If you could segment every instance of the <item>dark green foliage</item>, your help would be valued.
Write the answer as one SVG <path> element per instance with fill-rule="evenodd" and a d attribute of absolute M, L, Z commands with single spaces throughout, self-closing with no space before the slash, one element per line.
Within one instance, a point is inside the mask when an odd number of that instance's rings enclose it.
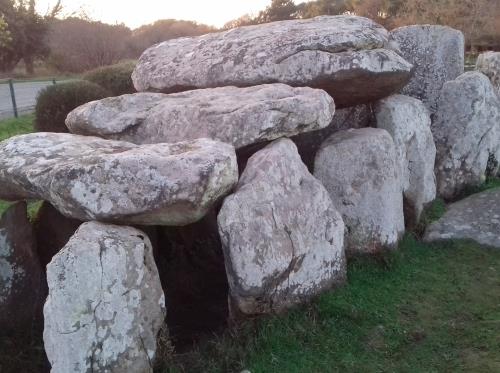
<path fill-rule="evenodd" d="M 107 97 L 109 94 L 104 88 L 94 83 L 86 81 L 72 81 L 74 82 L 63 83 L 50 86 L 43 89 L 38 95 L 36 107 L 35 131 L 42 132 L 68 132 L 65 124 L 65 120 L 68 113 L 77 107 L 87 102 Z"/>
<path fill-rule="evenodd" d="M 132 82 L 131 75 L 136 64 L 136 61 L 129 61 L 96 69 L 89 72 L 84 76 L 84 79 L 97 84 L 109 91 L 112 95 L 116 96 L 124 94 L 134 93 L 136 92 Z"/>

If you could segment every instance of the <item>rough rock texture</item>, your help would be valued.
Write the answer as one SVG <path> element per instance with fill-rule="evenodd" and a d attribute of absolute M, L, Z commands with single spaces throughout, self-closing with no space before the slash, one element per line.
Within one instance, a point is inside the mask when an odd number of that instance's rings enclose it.
<path fill-rule="evenodd" d="M 445 82 L 454 79 L 464 72 L 464 37 L 462 32 L 445 26 L 431 25 L 413 25 L 395 29 L 391 33 L 391 37 L 398 43 L 402 56 L 415 66 L 414 74 L 408 85 L 401 92 L 421 100 L 431 112 L 435 112 L 436 104 L 441 88 Z"/>
<path fill-rule="evenodd" d="M 49 202 L 43 202 L 34 221 L 34 229 L 36 238 L 38 255 L 43 269 L 51 261 L 53 256 L 57 254 L 66 244 L 83 222 L 79 220 L 65 217 L 55 208 Z"/>
<path fill-rule="evenodd" d="M 360 105 L 352 107 L 337 110 L 329 126 L 323 129 L 298 135 L 291 138 L 297 146 L 300 155 L 310 172 L 313 172 L 314 164 L 314 160 L 317 152 L 324 140 L 337 131 L 352 128 L 361 128 L 371 126 L 375 121 L 371 105 Z"/>
<path fill-rule="evenodd" d="M 495 88 L 498 94 L 500 94 L 500 52 L 486 52 L 479 55 L 476 64 L 476 69 L 487 76 L 490 80 Z"/>
<path fill-rule="evenodd" d="M 35 133 L 15 137 L 0 143 L 0 199 L 12 200 L 25 199 L 43 199 L 53 204 L 63 215 L 81 220 L 95 220 L 133 224 L 154 225 L 184 225 L 199 220 L 219 198 L 228 193 L 237 182 L 237 168 L 235 151 L 231 145 L 206 139 L 172 144 L 136 145 L 129 143 L 68 134 Z"/>
<path fill-rule="evenodd" d="M 366 18 L 351 16 L 324 16 L 311 19 L 284 21 L 261 25 L 242 27 L 218 33 L 212 33 L 198 37 L 174 39 L 155 45 L 143 53 L 132 76 L 136 90 L 143 91 L 176 92 L 196 88 L 209 88 L 221 86 L 249 86 L 278 82 L 296 86 L 307 86 L 324 89 L 333 96 L 338 107 L 351 106 L 384 97 L 402 88 L 410 77 L 412 66 L 389 47 L 388 31 L 381 26 Z"/>
<path fill-rule="evenodd" d="M 408 227 L 414 226 L 418 221 L 425 205 L 434 200 L 436 196 L 436 181 L 434 173 L 436 150 L 431 129 L 431 122 L 430 113 L 420 100 L 402 95 L 394 95 L 378 102 L 375 108 L 377 127 L 388 131 L 393 138 L 396 148 L 396 157 L 398 161 L 403 184 L 405 216 L 405 222 Z"/>
<path fill-rule="evenodd" d="M 489 161 L 493 159 L 500 160 L 499 154 L 500 142 L 500 102 L 488 78 L 480 72 L 467 72 L 455 80 L 444 84 L 438 103 L 437 111 L 433 118 L 432 130 L 437 150 L 436 165 L 435 169 L 438 194 L 444 198 L 449 199 L 457 196 L 465 187 L 477 185 L 484 181 Z"/>
<path fill-rule="evenodd" d="M 374 128 L 363 128 L 340 131 L 334 134 L 324 142 L 316 156 L 314 175 L 321 181 L 328 191 L 334 204 L 342 215 L 346 225 L 347 255 L 371 253 L 387 248 L 394 248 L 405 229 L 403 207 L 403 187 L 393 139 L 386 130 Z"/>
<path fill-rule="evenodd" d="M 218 217 L 219 230 L 224 252 L 232 305 L 238 311 L 246 315 L 280 311 L 294 304 L 304 301 L 325 289 L 344 281 L 346 273 L 343 242 L 344 238 L 344 224 L 321 183 L 312 176 L 302 162 L 295 146 L 290 139 L 279 139 L 251 157 L 234 194 L 226 198 Z"/>
<path fill-rule="evenodd" d="M 3 215 L 0 220 L 0 335 L 11 331 L 22 332 L 31 331 L 34 323 L 41 321 L 41 309 L 43 302 L 42 290 L 44 280 L 41 267 L 36 252 L 36 243 L 32 227 L 27 215 L 27 207 L 25 202 L 20 202 L 10 207 Z"/>
<path fill-rule="evenodd" d="M 54 373 L 79 372 L 152 372 L 152 362 L 155 356 L 157 335 L 164 321 L 165 313 L 165 300 L 152 252 L 151 243 L 144 233 L 134 228 L 117 226 L 94 222 L 90 222 L 82 225 L 61 252 L 57 254 L 47 268 L 49 294 L 44 309 L 45 324 L 44 335 L 44 345 Z"/>
<path fill-rule="evenodd" d="M 428 242 L 451 239 L 471 239 L 485 245 L 500 248 L 500 189 L 494 189 L 473 195 L 448 206 L 446 213 L 437 221 L 433 223 L 428 227 L 423 240 Z"/>
<path fill-rule="evenodd" d="M 226 87 L 191 91 L 169 95 L 154 93 L 140 93 L 107 98 L 99 101 L 93 101 L 77 108 L 68 115 L 66 123 L 72 134 L 93 135 L 109 139 L 122 140 L 137 144 L 168 143 L 205 138 L 209 138 L 231 144 L 237 148 L 256 143 L 324 128 L 331 122 L 335 109 L 333 99 L 324 91 L 305 87 L 293 88 L 283 84 L 272 84 L 245 88 Z"/>

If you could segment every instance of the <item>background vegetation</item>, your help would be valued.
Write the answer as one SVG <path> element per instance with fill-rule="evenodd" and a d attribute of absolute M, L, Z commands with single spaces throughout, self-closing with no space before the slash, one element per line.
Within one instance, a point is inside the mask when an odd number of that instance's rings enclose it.
<path fill-rule="evenodd" d="M 45 15 L 35 13 L 35 0 L 0 0 L 0 77 L 11 75 L 16 66 L 24 66 L 28 75 L 33 75 L 36 66 L 45 71 L 50 70 L 60 73 L 79 73 L 128 59 L 137 59 L 144 50 L 155 43 L 183 36 L 193 36 L 218 31 L 213 27 L 190 21 L 163 19 L 133 30 L 124 25 L 111 25 L 89 19 L 86 15 L 73 16 L 63 19 L 59 17 L 62 7 L 59 3 Z M 462 30 L 466 37 L 468 49 L 472 51 L 487 49 L 500 49 L 500 2 L 496 0 L 319 0 L 301 2 L 289 0 L 270 0 L 270 5 L 257 14 L 243 16 L 226 24 L 224 29 L 247 25 L 297 18 L 308 18 L 320 15 L 355 14 L 372 18 L 389 29 L 407 24 L 426 23 L 448 25 Z"/>

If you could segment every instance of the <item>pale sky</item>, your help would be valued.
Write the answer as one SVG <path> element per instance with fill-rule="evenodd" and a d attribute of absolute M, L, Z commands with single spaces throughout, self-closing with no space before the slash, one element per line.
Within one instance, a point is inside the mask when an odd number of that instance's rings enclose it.
<path fill-rule="evenodd" d="M 172 18 L 177 19 L 192 20 L 210 25 L 219 27 L 231 20 L 248 13 L 253 15 L 270 4 L 271 0 L 137 0 L 133 1 L 127 0 L 62 0 L 64 10 L 63 14 L 70 14 L 82 9 L 93 19 L 109 23 L 123 23 L 132 28 L 154 22 L 155 20 Z M 57 1 L 54 0 L 37 0 L 37 7 L 40 13 L 45 14 L 47 9 Z"/>

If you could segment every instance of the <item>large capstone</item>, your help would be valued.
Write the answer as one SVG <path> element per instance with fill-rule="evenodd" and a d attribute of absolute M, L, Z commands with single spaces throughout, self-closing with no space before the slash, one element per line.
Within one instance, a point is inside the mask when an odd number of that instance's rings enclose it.
<path fill-rule="evenodd" d="M 41 321 L 41 312 L 43 303 L 44 281 L 42 268 L 38 259 L 36 251 L 36 241 L 32 226 L 27 215 L 27 207 L 24 201 L 11 206 L 1 217 L 0 222 L 0 334 L 6 335 L 11 332 L 27 335 L 33 331 L 33 326 Z"/>
<path fill-rule="evenodd" d="M 437 150 L 437 154 L 435 170 L 437 182 L 438 194 L 447 200 L 458 196 L 467 187 L 474 186 L 483 182 L 488 172 L 492 173 L 496 169 L 499 158 L 500 138 L 500 101 L 490 81 L 484 74 L 477 72 L 467 72 L 455 80 L 445 83 L 438 102 L 437 111 L 433 118 L 432 130 Z"/>
<path fill-rule="evenodd" d="M 415 66 L 414 74 L 409 83 L 402 91 L 403 94 L 411 96 L 421 100 L 431 112 L 435 112 L 437 99 L 444 83 L 457 77 L 464 72 L 464 37 L 462 32 L 446 26 L 430 25 L 413 25 L 395 29 L 391 33 L 391 37 L 398 43 L 402 56 Z"/>
<path fill-rule="evenodd" d="M 476 64 L 476 69 L 487 76 L 490 80 L 495 88 L 498 94 L 500 95 L 500 52 L 493 52 L 489 51 L 491 52 L 486 52 L 479 55 Z"/>
<path fill-rule="evenodd" d="M 333 96 L 338 107 L 351 106 L 384 97 L 402 88 L 410 78 L 412 65 L 399 56 L 390 46 L 387 30 L 367 18 L 345 16 L 325 16 L 304 20 L 291 20 L 237 28 L 227 31 L 189 38 L 180 38 L 163 42 L 151 47 L 142 54 L 132 76 L 137 91 L 176 92 L 197 88 L 210 88 L 222 86 L 251 86 L 278 82 L 296 86 L 307 86 L 324 89 Z"/>
<path fill-rule="evenodd" d="M 377 127 L 387 130 L 393 138 L 396 148 L 396 155 L 403 184 L 405 215 L 406 225 L 410 227 L 418 223 L 423 208 L 436 197 L 436 181 L 434 173 L 436 150 L 431 129 L 431 120 L 429 112 L 420 100 L 403 95 L 394 95 L 378 102 L 375 108 Z"/>
<path fill-rule="evenodd" d="M 129 224 L 158 225 L 185 225 L 199 220 L 219 198 L 228 193 L 236 183 L 238 175 L 234 146 L 220 142 L 206 139 L 170 144 L 135 145 L 130 143 L 69 134 L 43 133 L 33 133 L 12 138 L 0 143 L 0 199 L 10 200 L 29 199 L 42 199 L 48 201 L 65 216 L 85 221 L 96 220 Z"/>
<path fill-rule="evenodd" d="M 314 174 L 323 184 L 327 189 L 334 204 L 342 215 L 346 228 L 346 249 L 348 255 L 372 253 L 387 249 L 395 248 L 405 229 L 403 207 L 403 185 L 396 156 L 396 151 L 393 139 L 386 130 L 374 128 L 363 128 L 340 131 L 335 133 L 323 143 L 316 156 Z"/>
<path fill-rule="evenodd" d="M 309 172 L 301 160 L 296 147 L 290 139 L 281 139 L 272 143 L 251 157 L 234 193 L 225 199 L 218 217 L 218 223 L 224 252 L 232 304 L 236 311 L 246 315 L 281 311 L 290 306 L 307 300 L 320 292 L 344 281 L 346 273 L 344 253 L 344 226 L 341 216 L 336 210 L 325 188 Z"/>
<path fill-rule="evenodd" d="M 272 84 L 245 88 L 227 87 L 197 90 L 174 94 L 142 93 L 112 97 L 88 103 L 74 110 L 68 115 L 66 123 L 72 134 L 93 135 L 109 139 L 129 141 L 136 144 L 169 143 L 205 138 L 209 138 L 232 144 L 237 148 L 282 137 L 325 128 L 331 122 L 335 109 L 333 99 L 324 91 L 305 87 L 293 88 L 283 84 Z"/>
<path fill-rule="evenodd" d="M 153 259 L 151 243 L 143 232 L 129 227 L 109 225 L 97 222 L 90 222 L 82 225 L 60 253 L 56 255 L 47 267 L 49 294 L 44 309 L 45 324 L 44 335 L 45 350 L 52 366 L 52 373 L 83 372 L 151 372 L 156 350 L 156 338 L 165 318 L 165 301 L 156 266 Z"/>
<path fill-rule="evenodd" d="M 423 239 L 428 242 L 456 239 L 470 239 L 484 245 L 500 248 L 500 189 L 494 189 L 473 195 L 457 202 L 449 205 L 445 214 L 437 221 L 431 224 L 427 229 Z"/>

